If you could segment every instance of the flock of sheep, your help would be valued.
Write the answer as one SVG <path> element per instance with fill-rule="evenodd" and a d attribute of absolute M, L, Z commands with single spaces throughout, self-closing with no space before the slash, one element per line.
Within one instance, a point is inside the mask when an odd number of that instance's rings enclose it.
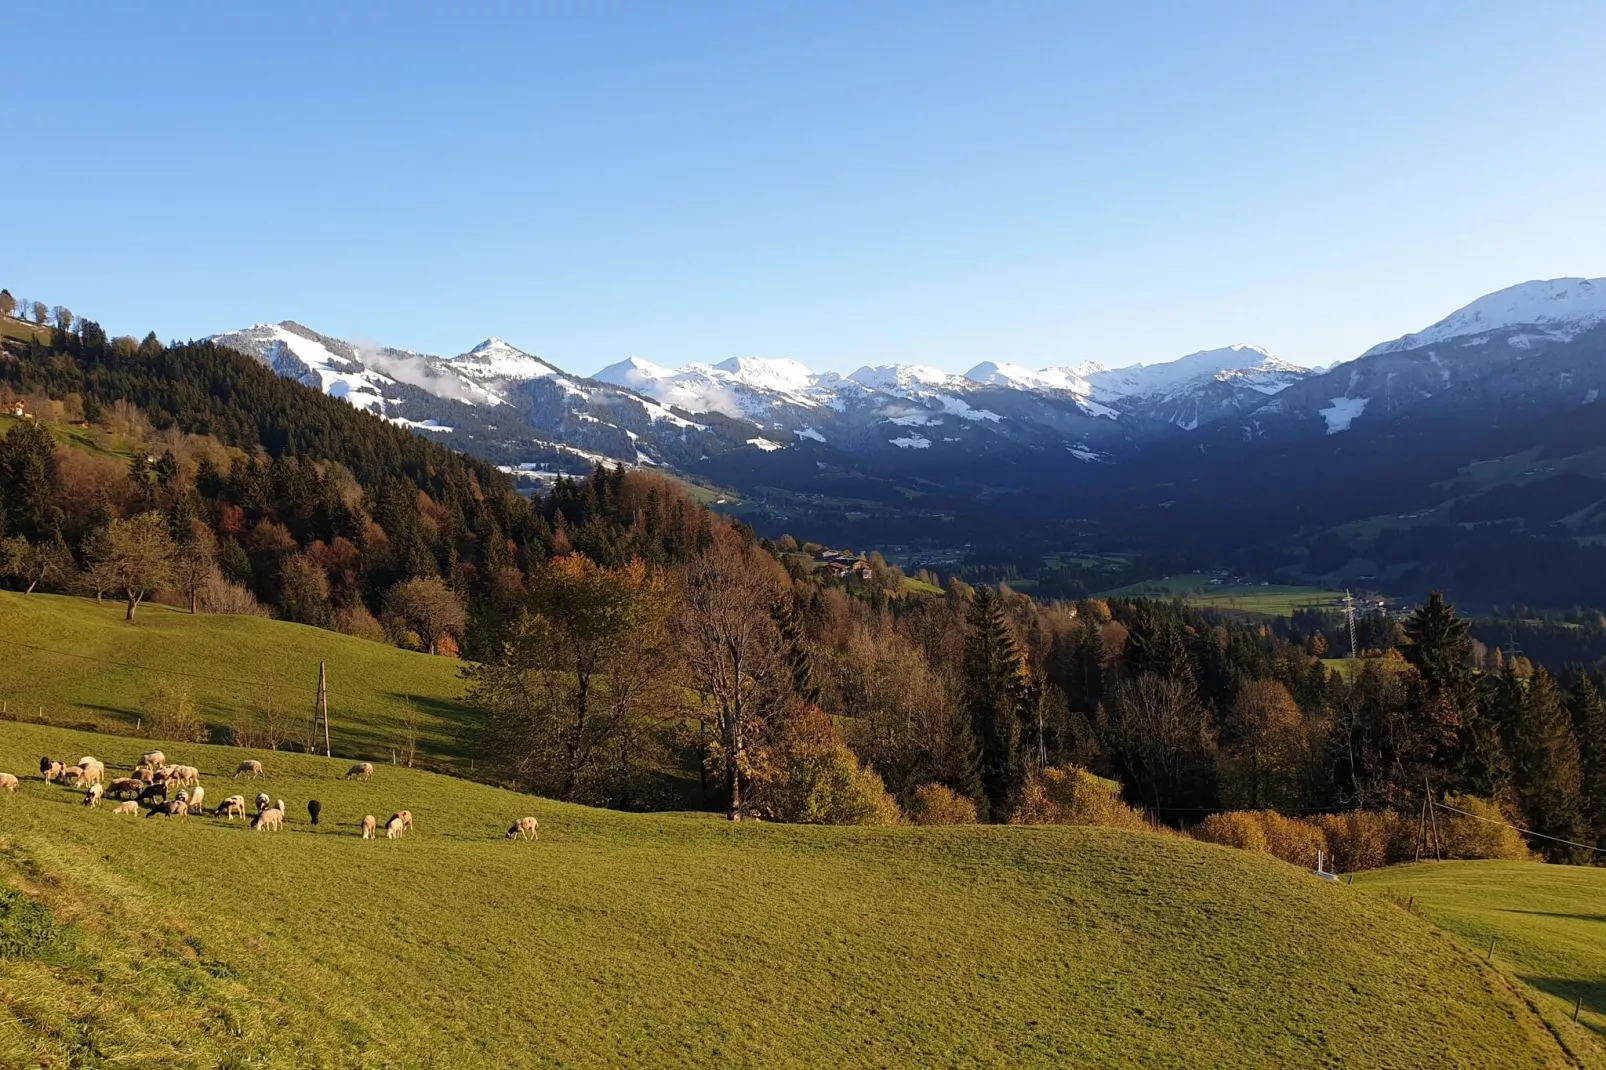
<path fill-rule="evenodd" d="M 46 757 L 39 759 L 40 775 L 46 783 L 58 782 L 84 789 L 83 806 L 96 807 L 104 797 L 117 801 L 114 814 L 138 815 L 142 803 L 147 807 L 145 816 L 187 817 L 192 814 L 204 815 L 205 788 L 199 783 L 200 773 L 193 765 L 169 764 L 163 751 L 154 750 L 143 753 L 130 776 L 107 779 L 106 764 L 87 754 L 74 766 Z M 249 820 L 254 831 L 281 831 L 287 804 L 262 792 L 254 798 L 256 815 Z M 236 793 L 218 803 L 212 814 L 229 820 L 248 817 L 246 797 Z M 395 840 L 413 828 L 413 814 L 408 810 L 399 810 L 383 826 L 386 839 Z M 534 816 L 518 818 L 507 831 L 506 838 L 538 839 L 539 824 Z M 263 764 L 254 758 L 240 761 L 233 778 L 263 776 Z M 375 771 L 372 762 L 356 762 L 346 774 L 346 779 L 371 779 Z M 374 815 L 365 815 L 360 826 L 363 840 L 376 839 L 379 825 Z M 15 792 L 20 784 L 16 775 L 0 772 L 0 791 Z M 318 825 L 322 804 L 311 799 L 307 805 L 312 824 Z"/>

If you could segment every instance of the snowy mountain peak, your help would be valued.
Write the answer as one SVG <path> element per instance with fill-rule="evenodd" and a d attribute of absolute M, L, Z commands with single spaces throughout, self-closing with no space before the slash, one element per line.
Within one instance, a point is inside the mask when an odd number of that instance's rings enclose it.
<path fill-rule="evenodd" d="M 451 360 L 450 365 L 459 373 L 478 380 L 497 380 L 518 381 L 560 374 L 552 366 L 494 336 L 480 343 L 467 352 Z"/>
<path fill-rule="evenodd" d="M 1530 281 L 1487 294 L 1421 331 L 1372 347 L 1363 356 L 1403 351 L 1460 338 L 1468 338 L 1501 330 L 1530 327 L 1546 338 L 1564 342 L 1606 320 L 1606 279 L 1562 278 Z"/>
<path fill-rule="evenodd" d="M 721 362 L 713 367 L 729 374 L 735 381 L 758 390 L 797 392 L 805 390 L 813 384 L 815 376 L 806 366 L 795 360 L 783 358 L 734 357 Z"/>
<path fill-rule="evenodd" d="M 875 366 L 864 366 L 852 373 L 847 378 L 869 389 L 895 393 L 921 387 L 951 388 L 964 385 L 964 377 L 927 365 L 879 365 Z"/>

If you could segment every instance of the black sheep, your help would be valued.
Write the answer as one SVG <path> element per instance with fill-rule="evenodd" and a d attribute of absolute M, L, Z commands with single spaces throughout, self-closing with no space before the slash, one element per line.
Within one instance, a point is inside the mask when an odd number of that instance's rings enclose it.
<path fill-rule="evenodd" d="M 310 818 L 311 824 L 315 826 L 319 824 L 319 820 L 321 812 L 321 804 L 317 799 L 308 800 L 307 807 Z"/>

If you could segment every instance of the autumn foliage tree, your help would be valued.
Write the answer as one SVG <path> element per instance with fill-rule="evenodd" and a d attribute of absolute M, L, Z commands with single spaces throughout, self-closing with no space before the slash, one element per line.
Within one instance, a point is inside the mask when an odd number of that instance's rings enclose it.
<path fill-rule="evenodd" d="M 85 555 L 109 588 L 122 593 L 127 605 L 125 619 L 133 622 L 139 604 L 151 593 L 169 582 L 176 550 L 164 517 L 160 513 L 148 512 L 130 519 L 113 518 L 92 534 L 85 544 Z"/>

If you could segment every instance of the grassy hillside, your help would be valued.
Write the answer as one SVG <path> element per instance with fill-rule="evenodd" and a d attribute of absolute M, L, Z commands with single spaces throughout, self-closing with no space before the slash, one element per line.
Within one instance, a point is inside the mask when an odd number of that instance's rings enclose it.
<path fill-rule="evenodd" d="M 1549 1022 L 1569 1024 L 1577 1002 L 1581 1023 L 1598 1037 L 1606 1038 L 1606 869 L 1497 861 L 1410 864 L 1357 875 L 1355 886 L 1397 899 L 1413 900 L 1415 908 L 1482 954 L 1494 937 L 1493 964 L 1537 989 L 1534 1002 Z"/>
<path fill-rule="evenodd" d="M 332 740 L 335 753 L 388 760 L 407 713 L 406 696 L 411 696 L 420 724 L 420 751 L 437 762 L 465 762 L 460 727 L 477 721 L 479 715 L 459 703 L 464 688 L 458 660 L 419 654 L 310 627 L 258 618 L 187 613 L 157 605 L 142 606 L 133 625 L 125 622 L 122 605 L 64 596 L 0 592 L 0 697 L 13 717 L 134 734 L 144 704 L 160 681 L 188 684 L 208 725 L 229 726 L 248 718 L 266 693 L 288 713 L 311 720 L 320 658 L 327 663 Z"/>
<path fill-rule="evenodd" d="M 0 867 L 10 888 L 0 905 L 0 1065 L 47 1060 L 56 1065 L 297 1066 L 1255 1066 L 1530 1067 L 1567 1065 L 1555 1040 L 1494 974 L 1429 923 L 1357 889 L 1325 883 L 1268 858 L 1182 840 L 1085 828 L 838 829 L 726 822 L 704 815 L 627 815 L 563 805 L 421 772 L 382 767 L 370 783 L 339 780 L 345 764 L 306 755 L 261 754 L 269 775 L 259 786 L 291 802 L 286 832 L 254 835 L 236 821 L 121 817 L 29 776 L 16 796 L 0 796 Z M 0 768 L 26 773 L 42 752 L 128 764 L 143 742 L 37 726 L 0 723 Z M 168 753 L 201 768 L 215 802 L 242 751 L 191 745 Z M 401 807 L 415 812 L 417 832 L 398 842 L 361 842 L 354 823 Z M 528 812 L 542 820 L 538 844 L 502 840 L 508 822 Z M 310 828 L 303 804 L 314 793 L 325 805 L 325 824 Z"/>

